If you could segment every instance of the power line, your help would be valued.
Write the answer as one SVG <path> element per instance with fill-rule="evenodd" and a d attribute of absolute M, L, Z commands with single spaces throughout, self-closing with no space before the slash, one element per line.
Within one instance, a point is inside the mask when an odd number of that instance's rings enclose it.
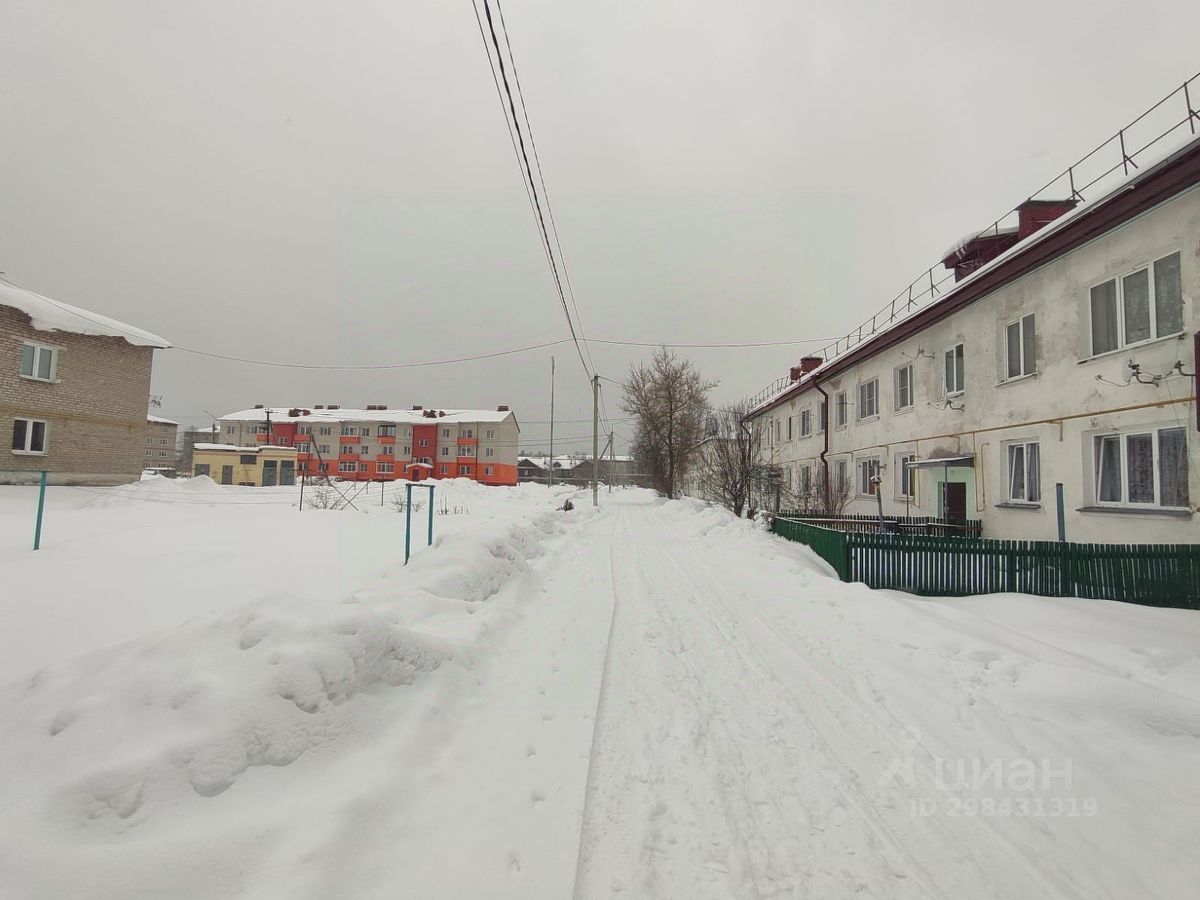
<path fill-rule="evenodd" d="M 214 353 L 180 346 L 173 348 L 191 354 L 247 364 L 283 368 L 318 370 L 358 371 L 414 368 L 447 365 L 490 359 L 543 349 L 569 342 L 569 338 L 517 348 L 470 356 L 421 362 L 350 365 L 337 365 L 293 363 L 261 360 Z"/>
<path fill-rule="evenodd" d="M 580 362 L 589 378 L 591 371 L 583 353 L 563 288 L 558 265 L 555 259 L 545 219 L 517 114 L 512 91 L 508 78 L 503 56 L 495 29 L 490 7 L 488 0 L 483 0 L 484 12 L 495 53 L 499 74 L 507 101 L 507 111 L 504 111 L 504 97 L 500 99 L 511 138 L 515 129 L 516 142 L 519 147 L 519 162 L 523 162 L 525 176 L 532 194 L 536 220 L 549 261 L 554 282 Z M 484 42 L 485 50 L 491 63 L 491 52 L 488 48 L 476 0 L 471 1 Z M 496 67 L 490 67 L 495 81 L 497 73 Z M 550 205 L 547 197 L 546 206 Z"/>

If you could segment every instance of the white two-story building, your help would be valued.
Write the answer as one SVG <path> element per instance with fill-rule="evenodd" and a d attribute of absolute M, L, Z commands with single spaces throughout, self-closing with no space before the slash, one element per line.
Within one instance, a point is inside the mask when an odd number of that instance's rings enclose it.
<path fill-rule="evenodd" d="M 776 474 L 782 507 L 827 473 L 830 482 L 852 484 L 846 513 L 885 513 L 981 519 L 985 537 L 1054 541 L 1058 533 L 1056 485 L 1063 485 L 1066 539 L 1085 542 L 1180 543 L 1200 541 L 1200 435 L 1196 401 L 1200 289 L 1200 142 L 1199 138 L 1158 162 L 1136 171 L 1114 190 L 1086 204 L 1023 204 L 1020 229 L 974 237 L 950 250 L 943 263 L 962 279 L 934 302 L 841 353 L 807 359 L 792 371 L 790 383 L 755 407 L 748 419 L 761 433 L 761 463 Z"/>

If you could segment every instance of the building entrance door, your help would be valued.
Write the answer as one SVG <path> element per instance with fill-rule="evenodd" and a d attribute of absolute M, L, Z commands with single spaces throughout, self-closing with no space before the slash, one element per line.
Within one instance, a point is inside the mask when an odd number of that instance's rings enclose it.
<path fill-rule="evenodd" d="M 280 462 L 280 478 L 279 483 L 286 486 L 295 485 L 295 463 L 290 460 L 285 460 Z"/>
<path fill-rule="evenodd" d="M 952 523 L 959 524 L 966 524 L 966 484 L 962 482 L 944 482 L 943 487 L 943 516 Z"/>
<path fill-rule="evenodd" d="M 263 462 L 262 479 L 262 486 L 273 486 L 277 484 L 277 462 L 274 460 L 267 460 Z"/>
<path fill-rule="evenodd" d="M 225 485 L 231 485 L 233 482 L 233 465 L 223 465 L 221 471 L 221 483 Z"/>

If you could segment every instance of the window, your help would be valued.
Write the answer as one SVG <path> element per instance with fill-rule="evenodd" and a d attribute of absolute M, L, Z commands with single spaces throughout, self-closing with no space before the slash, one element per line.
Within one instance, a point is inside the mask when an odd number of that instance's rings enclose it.
<path fill-rule="evenodd" d="M 360 432 L 362 436 L 367 437 L 365 436 L 370 436 L 370 427 L 362 427 Z"/>
<path fill-rule="evenodd" d="M 341 461 L 338 465 L 338 469 L 339 473 L 353 473 L 357 471 L 357 464 L 352 461 Z"/>
<path fill-rule="evenodd" d="M 484 476 L 493 476 L 493 467 L 489 466 L 484 466 Z"/>
<path fill-rule="evenodd" d="M 227 434 L 231 435 L 235 433 L 236 427 L 233 425 L 227 425 L 225 430 Z"/>
<path fill-rule="evenodd" d="M 441 465 L 440 470 L 440 474 L 445 475 L 449 474 L 449 465 Z"/>
<path fill-rule="evenodd" d="M 859 421 L 878 416 L 878 378 L 861 383 L 858 387 L 858 396 L 857 415 Z"/>
<path fill-rule="evenodd" d="M 426 448 L 430 445 L 428 439 L 419 439 L 418 446 L 422 448 Z"/>
<path fill-rule="evenodd" d="M 1008 501 L 1019 503 L 1035 503 L 1040 501 L 1040 450 L 1038 442 L 1008 444 L 1007 452 L 1008 474 Z"/>
<path fill-rule="evenodd" d="M 865 496 L 877 494 L 879 485 L 876 480 L 879 476 L 880 464 L 878 458 L 867 458 L 857 462 L 858 478 L 858 493 Z"/>
<path fill-rule="evenodd" d="M 474 457 L 476 453 L 476 447 L 472 445 L 466 445 L 459 448 L 459 457 Z"/>
<path fill-rule="evenodd" d="M 846 426 L 848 418 L 848 406 L 847 395 L 845 391 L 839 392 L 835 396 L 835 428 L 841 428 Z"/>
<path fill-rule="evenodd" d="M 467 438 L 473 438 L 473 428 L 464 428 L 460 430 L 460 437 Z"/>
<path fill-rule="evenodd" d="M 396 434 L 396 425 L 382 425 L 378 427 L 378 436 L 390 436 L 394 437 Z"/>
<path fill-rule="evenodd" d="M 492 458 L 494 455 L 494 449 L 490 447 L 484 449 L 485 458 Z"/>
<path fill-rule="evenodd" d="M 394 455 L 394 445 L 385 445 L 380 447 L 380 455 L 385 456 L 390 456 Z"/>
<path fill-rule="evenodd" d="M 1006 362 L 1005 375 L 1006 379 L 1013 379 L 1032 374 L 1036 371 L 1035 333 L 1035 314 L 1029 314 L 1016 321 L 1009 323 L 1005 328 L 1005 356 Z"/>
<path fill-rule="evenodd" d="M 800 492 L 802 496 L 806 496 L 809 492 L 811 487 L 811 466 L 805 465 L 800 468 Z"/>
<path fill-rule="evenodd" d="M 403 445 L 402 452 L 405 457 L 411 457 L 411 445 Z"/>
<path fill-rule="evenodd" d="M 321 444 L 318 449 L 320 453 L 330 453 L 330 445 L 326 444 Z"/>
<path fill-rule="evenodd" d="M 450 448 L 447 446 L 442 446 L 440 449 L 440 455 L 444 457 L 449 455 Z"/>
<path fill-rule="evenodd" d="M 817 429 L 818 433 L 822 433 L 826 430 L 827 416 L 827 401 L 823 399 L 818 403 L 817 422 Z"/>
<path fill-rule="evenodd" d="M 340 432 L 342 435 L 351 436 L 356 435 L 356 429 L 352 426 L 341 426 Z"/>
<path fill-rule="evenodd" d="M 331 435 L 332 431 L 332 426 L 321 426 L 319 432 L 321 436 L 327 436 Z"/>
<path fill-rule="evenodd" d="M 469 475 L 470 471 L 469 466 L 459 466 L 458 474 L 461 476 Z"/>
<path fill-rule="evenodd" d="M 1091 332 L 1091 354 L 1096 355 L 1153 339 L 1178 333 L 1183 330 L 1180 254 L 1175 253 L 1156 261 L 1150 266 L 1092 287 L 1090 292 Z"/>
<path fill-rule="evenodd" d="M 300 434 L 311 435 L 312 431 L 312 426 L 308 425 L 301 425 L 297 427 Z"/>
<path fill-rule="evenodd" d="M 239 463 L 242 465 L 257 465 L 257 456 L 253 454 L 244 454 L 239 456 Z"/>
<path fill-rule="evenodd" d="M 944 395 L 951 396 L 962 393 L 965 389 L 964 344 L 958 344 L 944 352 Z"/>
<path fill-rule="evenodd" d="M 486 430 L 486 439 L 494 439 L 495 435 L 495 431 L 492 429 Z"/>
<path fill-rule="evenodd" d="M 388 474 L 393 472 L 394 470 L 393 464 L 389 462 L 381 462 L 377 464 L 377 471 L 382 474 Z"/>
<path fill-rule="evenodd" d="M 806 408 L 799 413 L 799 433 L 802 438 L 810 436 L 812 432 L 811 410 Z"/>
<path fill-rule="evenodd" d="M 895 455 L 896 489 L 896 499 L 912 499 L 916 497 L 916 469 L 912 467 L 917 458 L 915 453 L 903 453 Z"/>
<path fill-rule="evenodd" d="M 1094 456 L 1096 499 L 1102 505 L 1184 508 L 1189 507 L 1187 444 L 1186 430 L 1180 426 L 1137 433 L 1102 435 L 1094 438 Z"/>
<path fill-rule="evenodd" d="M 848 465 L 846 460 L 840 459 L 835 462 L 835 474 L 834 481 L 835 489 L 839 495 L 844 493 L 848 484 L 848 475 L 847 473 Z"/>
<path fill-rule="evenodd" d="M 894 371 L 894 411 L 899 411 L 911 408 L 914 402 L 913 391 L 913 367 L 911 363 L 897 367 Z"/>
<path fill-rule="evenodd" d="M 782 443 L 782 425 L 781 420 L 777 419 L 774 422 L 774 443 L 777 444 Z"/>
<path fill-rule="evenodd" d="M 442 433 L 442 438 L 449 438 L 451 435 L 449 428 L 443 428 Z"/>
<path fill-rule="evenodd" d="M 57 349 L 46 345 L 28 342 L 23 344 L 21 350 L 20 375 L 26 378 L 50 382 L 55 379 L 57 365 Z"/>
<path fill-rule="evenodd" d="M 794 416 L 789 416 L 787 419 L 787 439 L 789 442 L 793 440 L 793 426 Z"/>
<path fill-rule="evenodd" d="M 368 464 L 364 462 L 360 462 L 358 465 L 358 472 L 362 473 L 366 473 L 368 470 Z"/>

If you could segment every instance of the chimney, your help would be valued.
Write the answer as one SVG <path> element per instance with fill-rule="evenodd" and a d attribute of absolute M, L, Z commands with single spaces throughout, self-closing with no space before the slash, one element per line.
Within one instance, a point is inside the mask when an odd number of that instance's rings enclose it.
<path fill-rule="evenodd" d="M 423 406 L 419 404 L 417 404 L 412 406 L 412 411 L 421 411 L 423 410 Z"/>
<path fill-rule="evenodd" d="M 794 382 L 798 381 L 805 375 L 819 367 L 824 361 L 822 357 L 812 356 L 807 356 L 801 359 L 799 366 L 792 367 L 790 370 L 790 381 Z"/>
<path fill-rule="evenodd" d="M 313 408 L 317 410 L 322 410 L 324 409 L 324 405 L 322 404 L 315 404 Z"/>
<path fill-rule="evenodd" d="M 254 408 L 257 409 L 262 409 L 264 408 L 264 404 L 259 403 L 261 404 L 255 404 Z"/>
<path fill-rule="evenodd" d="M 1017 209 L 1019 221 L 1018 228 L 1018 240 L 1022 240 L 1071 210 L 1077 205 L 1076 201 L 1070 199 L 1058 200 L 1031 200 L 1024 201 Z"/>
<path fill-rule="evenodd" d="M 298 417 L 302 414 L 299 408 L 290 408 L 288 414 L 288 416 L 293 418 Z"/>
<path fill-rule="evenodd" d="M 507 405 L 500 405 L 496 408 L 498 412 L 509 412 L 511 408 Z"/>
<path fill-rule="evenodd" d="M 336 410 L 341 408 L 339 404 L 327 404 L 325 409 L 332 410 Z"/>

